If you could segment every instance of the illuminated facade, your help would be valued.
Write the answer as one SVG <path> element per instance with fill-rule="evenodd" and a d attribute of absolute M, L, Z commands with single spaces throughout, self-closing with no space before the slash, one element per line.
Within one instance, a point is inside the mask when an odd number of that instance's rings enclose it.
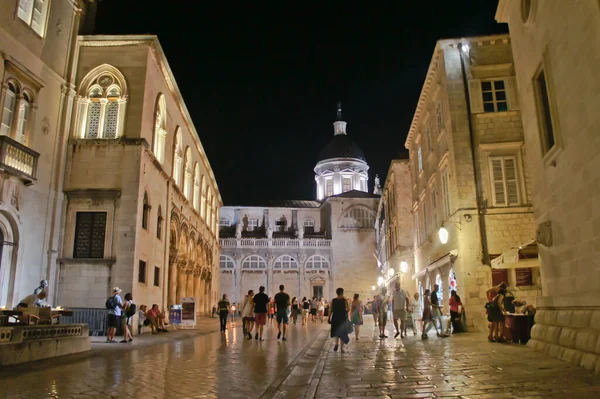
<path fill-rule="evenodd" d="M 220 261 L 221 275 L 220 294 L 227 294 L 235 302 L 241 301 L 248 290 L 252 289 L 256 292 L 261 285 L 266 287 L 268 295 L 273 297 L 281 283 L 292 297 L 305 297 L 321 296 L 329 300 L 334 297 L 336 287 L 343 287 L 349 295 L 356 292 L 364 299 L 372 295 L 371 287 L 377 278 L 375 251 L 375 216 L 379 195 L 367 193 L 368 167 L 361 149 L 347 137 L 345 132 L 346 122 L 341 120 L 341 110 L 338 110 L 338 120 L 334 123 L 335 137 L 320 153 L 316 169 L 317 201 L 298 200 L 265 202 L 259 206 L 227 206 L 222 208 L 219 222 L 221 251 Z"/>

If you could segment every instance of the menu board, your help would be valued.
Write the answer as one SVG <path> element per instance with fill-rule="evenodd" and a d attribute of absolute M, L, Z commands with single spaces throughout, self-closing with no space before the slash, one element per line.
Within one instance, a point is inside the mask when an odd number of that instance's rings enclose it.
<path fill-rule="evenodd" d="M 188 325 L 196 325 L 196 297 L 185 297 L 181 299 L 182 315 L 181 319 L 183 324 Z"/>
<path fill-rule="evenodd" d="M 505 282 L 508 286 L 508 269 L 492 269 L 492 285 L 495 286 L 499 285 L 500 283 Z"/>
<path fill-rule="evenodd" d="M 515 269 L 516 275 L 516 286 L 532 286 L 533 284 L 532 269 L 530 268 L 517 268 Z"/>

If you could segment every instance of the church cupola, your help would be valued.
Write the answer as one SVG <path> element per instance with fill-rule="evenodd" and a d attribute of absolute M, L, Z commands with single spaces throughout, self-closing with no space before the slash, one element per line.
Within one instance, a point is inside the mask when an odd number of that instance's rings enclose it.
<path fill-rule="evenodd" d="M 334 136 L 328 144 L 320 151 L 317 164 L 315 168 L 315 178 L 317 185 L 317 199 L 321 200 L 327 197 L 353 190 L 368 192 L 368 166 L 364 155 L 362 151 L 347 134 L 346 129 L 347 123 L 343 120 L 342 113 L 341 103 L 338 103 L 336 119 L 334 123 Z"/>

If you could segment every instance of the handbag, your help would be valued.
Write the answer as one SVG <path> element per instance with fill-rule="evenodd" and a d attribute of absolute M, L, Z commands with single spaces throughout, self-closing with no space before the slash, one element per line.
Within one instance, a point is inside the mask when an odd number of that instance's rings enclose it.
<path fill-rule="evenodd" d="M 350 334 L 354 331 L 353 325 L 351 321 L 347 320 L 346 323 L 346 325 L 347 333 Z"/>

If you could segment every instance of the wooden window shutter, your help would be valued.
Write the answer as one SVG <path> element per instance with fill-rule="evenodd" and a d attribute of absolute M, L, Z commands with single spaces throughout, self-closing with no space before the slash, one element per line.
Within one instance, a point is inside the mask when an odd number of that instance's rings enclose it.
<path fill-rule="evenodd" d="M 517 176 L 516 163 L 516 158 L 512 157 L 504 157 L 504 167 L 506 186 L 507 201 L 507 205 L 516 205 L 520 204 Z"/>
<path fill-rule="evenodd" d="M 506 198 L 504 176 L 503 165 L 502 158 L 490 158 L 491 175 L 492 179 L 493 201 L 494 206 L 507 206 Z"/>
<path fill-rule="evenodd" d="M 516 110 L 520 109 L 518 93 L 516 83 L 516 77 L 509 77 L 504 79 L 505 83 L 505 87 L 507 99 L 508 107 L 509 110 Z"/>
<path fill-rule="evenodd" d="M 469 87 L 469 91 L 471 110 L 472 113 L 484 113 L 483 100 L 481 86 L 481 81 L 478 79 L 473 79 L 469 81 L 468 85 Z"/>

